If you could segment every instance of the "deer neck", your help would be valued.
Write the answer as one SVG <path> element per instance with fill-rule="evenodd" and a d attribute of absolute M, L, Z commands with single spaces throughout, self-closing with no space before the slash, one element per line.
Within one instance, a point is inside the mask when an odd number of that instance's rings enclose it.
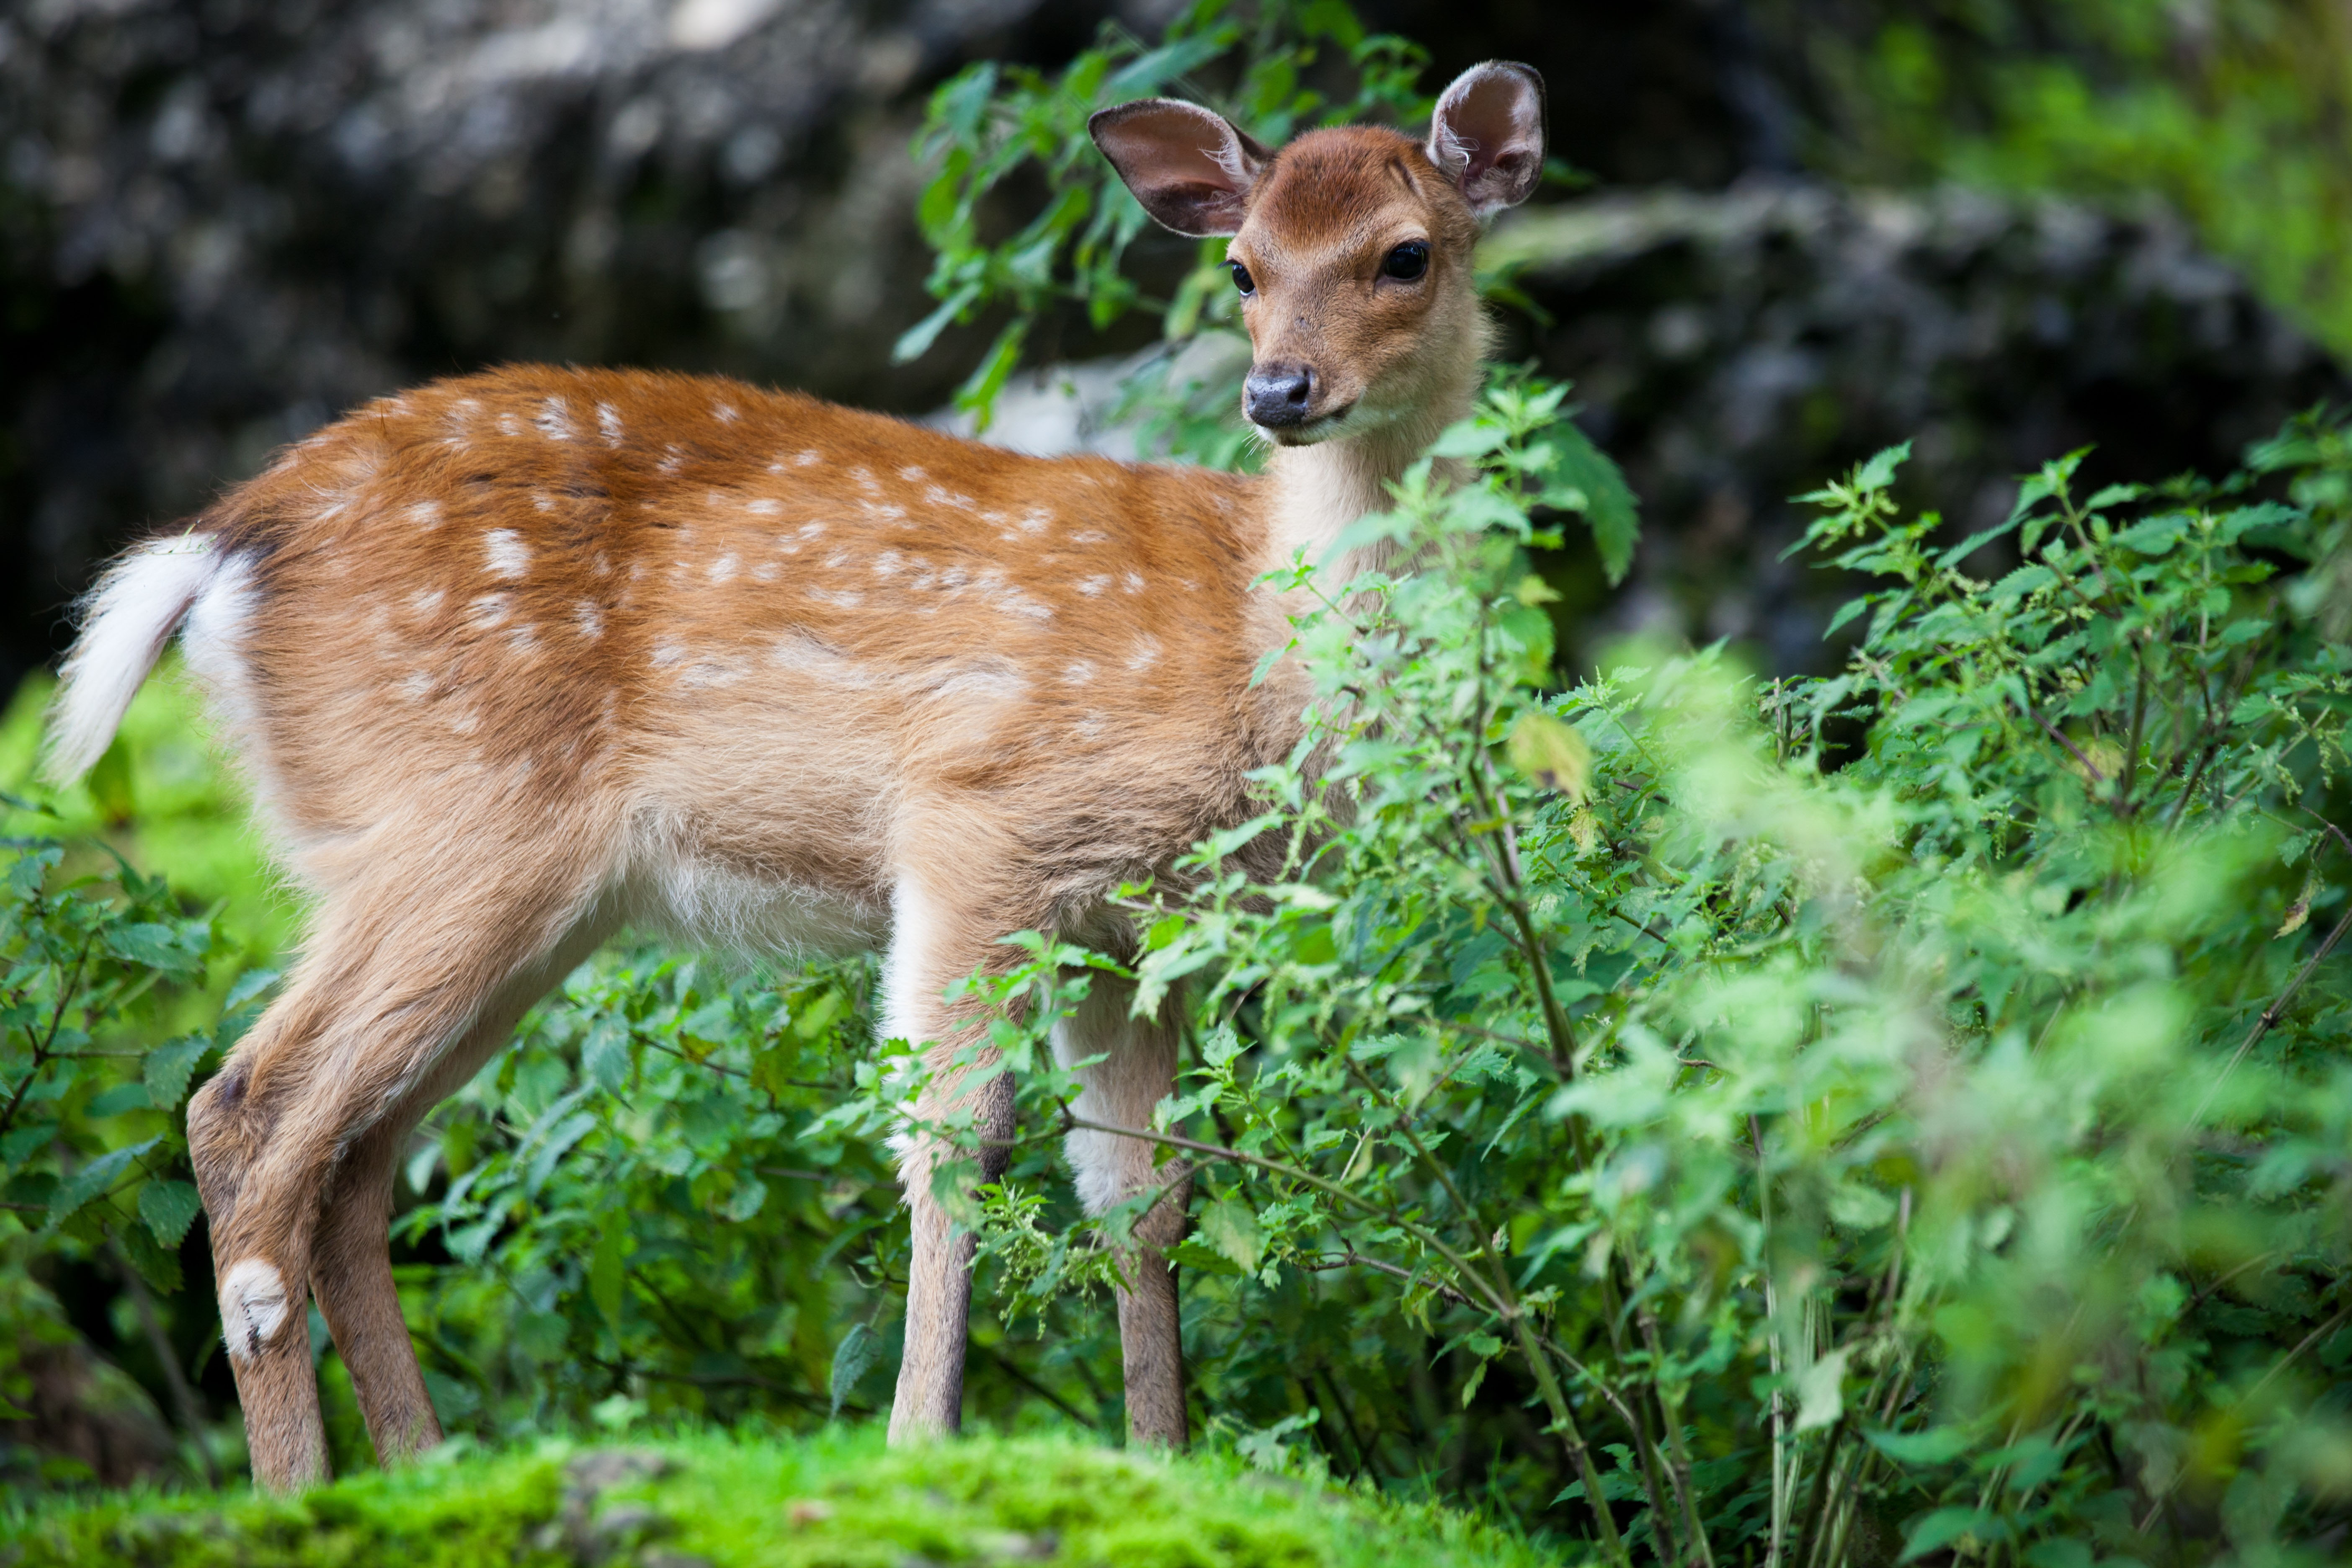
<path fill-rule="evenodd" d="M 1361 517 L 1391 509 L 1390 489 L 1449 426 L 1470 413 L 1479 376 L 1475 356 L 1447 377 L 1447 385 L 1412 414 L 1360 435 L 1304 447 L 1275 447 L 1266 464 L 1266 531 L 1258 570 L 1268 573 L 1285 568 L 1301 554 L 1327 587 L 1336 587 L 1382 563 L 1390 550 L 1384 542 L 1335 551 L 1342 531 Z"/>

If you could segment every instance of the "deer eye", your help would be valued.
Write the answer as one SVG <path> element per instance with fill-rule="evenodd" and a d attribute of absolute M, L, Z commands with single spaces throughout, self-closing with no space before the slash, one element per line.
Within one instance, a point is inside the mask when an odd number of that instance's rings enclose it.
<path fill-rule="evenodd" d="M 1414 280 L 1423 276 L 1428 267 L 1429 247 L 1425 242 L 1415 240 L 1399 245 L 1387 255 L 1381 265 L 1381 275 L 1402 280 Z"/>
<path fill-rule="evenodd" d="M 1238 261 L 1227 262 L 1235 288 L 1241 295 L 1249 296 L 1255 292 L 1255 281 L 1247 268 Z"/>

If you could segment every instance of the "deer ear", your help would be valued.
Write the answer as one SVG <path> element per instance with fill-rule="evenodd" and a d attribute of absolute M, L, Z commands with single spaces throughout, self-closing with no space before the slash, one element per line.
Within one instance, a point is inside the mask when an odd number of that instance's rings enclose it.
<path fill-rule="evenodd" d="M 1171 100 L 1144 100 L 1101 110 L 1087 124 L 1096 143 L 1152 218 L 1179 234 L 1194 237 L 1235 234 L 1244 219 L 1246 195 L 1272 154 L 1217 114 L 1192 103 Z"/>
<path fill-rule="evenodd" d="M 1527 200 L 1539 178 L 1545 153 L 1544 86 L 1534 68 L 1516 62 L 1490 61 L 1471 68 L 1451 83 L 1436 103 L 1427 153 L 1433 163 L 1461 189 L 1480 218 Z"/>

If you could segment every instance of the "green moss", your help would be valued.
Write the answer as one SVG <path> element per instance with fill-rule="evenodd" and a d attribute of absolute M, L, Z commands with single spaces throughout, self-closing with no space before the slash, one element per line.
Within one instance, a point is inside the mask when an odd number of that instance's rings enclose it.
<path fill-rule="evenodd" d="M 979 1437 L 920 1449 L 887 1449 L 870 1426 L 789 1440 L 696 1436 L 631 1446 L 628 1456 L 558 1442 L 498 1455 L 461 1454 L 389 1474 L 367 1473 L 289 1500 L 252 1495 L 127 1495 L 43 1509 L 0 1522 L 0 1564 L 26 1568 L 107 1563 L 124 1568 L 439 1568 L 590 1563 L 736 1568 L 905 1568 L 908 1565 L 1028 1562 L 1145 1568 L 1517 1568 L 1556 1559 L 1460 1513 L 1255 1473 L 1231 1457 L 1162 1458 L 1103 1449 L 1075 1439 Z"/>

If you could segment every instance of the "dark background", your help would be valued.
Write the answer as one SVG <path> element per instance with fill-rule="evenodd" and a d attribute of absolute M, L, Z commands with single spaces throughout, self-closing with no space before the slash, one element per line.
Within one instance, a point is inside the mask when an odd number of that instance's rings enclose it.
<path fill-rule="evenodd" d="M 920 362 L 891 366 L 887 345 L 928 309 L 909 146 L 927 91 L 966 61 L 990 58 L 1056 66 L 1111 19 L 1149 37 L 1168 11 L 1158 0 L 22 0 L 0 20 L 0 681 L 54 658 L 69 634 L 62 608 L 109 552 L 257 468 L 267 452 L 364 397 L 424 378 L 520 357 L 719 370 L 891 411 L 939 406 L 990 339 L 990 322 L 951 331 Z M 1648 532 L 1633 581 L 1611 595 L 1579 554 L 1551 563 L 1575 653 L 1627 626 L 1739 641 L 1767 668 L 1817 667 L 1828 586 L 1777 559 L 1800 521 L 1785 499 L 1884 445 L 1916 437 L 1913 496 L 1973 521 L 2005 510 L 2009 476 L 2088 442 L 2100 478 L 2219 468 L 2289 411 L 2344 386 L 2331 356 L 2200 245 L 2196 226 L 2144 193 L 1957 189 L 1877 111 L 1911 89 L 1878 60 L 1891 27 L 1938 26 L 1951 80 L 2042 49 L 2095 77 L 2112 62 L 2080 39 L 1955 23 L 1939 7 L 1667 0 L 1650 5 L 1367 0 L 1362 16 L 1429 48 L 1431 89 L 1477 58 L 1518 58 L 1546 75 L 1555 151 L 1592 177 L 1586 192 L 1548 191 L 1507 347 L 1580 380 L 1591 430 L 1624 463 L 1644 504 Z M 1093 341 L 1074 324 L 1048 344 L 1072 359 L 1134 347 L 1147 321 Z M 2183 70 L 2178 48 L 2140 70 Z"/>

